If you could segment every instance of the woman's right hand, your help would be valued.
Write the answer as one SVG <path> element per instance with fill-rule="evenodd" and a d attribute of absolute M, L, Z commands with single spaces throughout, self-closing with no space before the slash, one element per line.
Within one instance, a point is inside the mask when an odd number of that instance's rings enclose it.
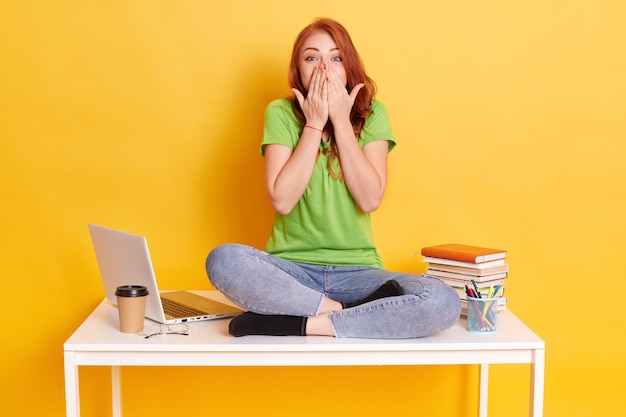
<path fill-rule="evenodd" d="M 306 99 L 302 92 L 294 88 L 292 90 L 298 101 L 306 119 L 306 124 L 310 125 L 318 129 L 322 130 L 328 121 L 329 113 L 327 96 L 328 90 L 327 69 L 321 65 L 314 69 L 309 86 Z"/>

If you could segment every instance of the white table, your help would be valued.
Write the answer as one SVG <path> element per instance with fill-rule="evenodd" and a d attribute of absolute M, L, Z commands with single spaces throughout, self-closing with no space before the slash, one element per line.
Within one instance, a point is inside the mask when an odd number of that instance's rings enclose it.
<path fill-rule="evenodd" d="M 479 417 L 486 417 L 488 400 L 488 364 L 530 363 L 530 416 L 541 417 L 543 413 L 545 343 L 510 311 L 500 312 L 498 318 L 498 331 L 492 334 L 476 334 L 466 331 L 466 322 L 463 318 L 452 328 L 426 338 L 399 340 L 359 339 L 340 339 L 319 336 L 287 337 L 249 336 L 238 338 L 227 335 L 228 319 L 191 323 L 190 336 L 166 335 L 146 339 L 137 335 L 120 333 L 118 325 L 117 309 L 104 300 L 64 344 L 64 361 L 66 404 L 66 416 L 71 417 L 80 416 L 80 403 L 78 373 L 78 366 L 111 366 L 112 372 L 113 416 L 121 416 L 120 366 L 337 366 L 360 365 L 445 365 L 480 364 L 479 389 Z M 198 291 L 212 298 L 225 301 L 217 291 Z"/>

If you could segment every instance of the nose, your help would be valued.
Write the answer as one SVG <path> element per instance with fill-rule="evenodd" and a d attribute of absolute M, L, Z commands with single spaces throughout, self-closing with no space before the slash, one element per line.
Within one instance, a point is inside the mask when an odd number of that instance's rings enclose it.
<path fill-rule="evenodd" d="M 319 60 L 319 66 L 322 68 L 327 68 L 329 67 L 331 58 L 329 56 L 321 55 L 320 53 Z"/>

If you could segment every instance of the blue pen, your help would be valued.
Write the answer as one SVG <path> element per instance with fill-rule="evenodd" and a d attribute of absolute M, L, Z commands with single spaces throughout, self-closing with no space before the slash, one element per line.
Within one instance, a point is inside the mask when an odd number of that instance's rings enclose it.
<path fill-rule="evenodd" d="M 497 297 L 498 291 L 500 290 L 501 286 L 501 284 L 499 284 L 494 288 L 493 295 L 494 298 Z"/>

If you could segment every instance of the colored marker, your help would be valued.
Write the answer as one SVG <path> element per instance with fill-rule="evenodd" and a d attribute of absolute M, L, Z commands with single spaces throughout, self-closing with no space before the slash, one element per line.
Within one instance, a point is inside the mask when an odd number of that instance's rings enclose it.
<path fill-rule="evenodd" d="M 475 290 L 477 297 L 478 298 L 482 298 L 479 290 L 478 289 L 477 285 L 474 279 L 471 280 L 471 281 Z"/>

